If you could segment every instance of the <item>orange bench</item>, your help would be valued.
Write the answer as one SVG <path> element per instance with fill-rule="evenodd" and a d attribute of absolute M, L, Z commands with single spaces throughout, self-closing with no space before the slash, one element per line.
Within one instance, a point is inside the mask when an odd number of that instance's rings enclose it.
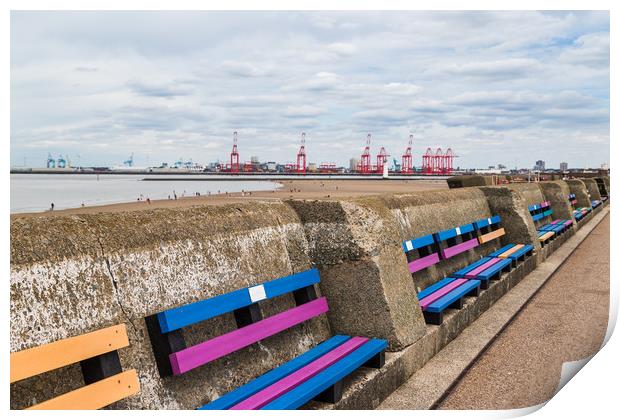
<path fill-rule="evenodd" d="M 29 409 L 77 409 L 81 410 L 101 408 L 139 392 L 140 386 L 135 369 L 123 372 L 117 350 L 129 346 L 125 323 L 114 326 L 10 354 L 10 384 L 75 363 L 80 362 L 85 386 L 27 408 Z"/>

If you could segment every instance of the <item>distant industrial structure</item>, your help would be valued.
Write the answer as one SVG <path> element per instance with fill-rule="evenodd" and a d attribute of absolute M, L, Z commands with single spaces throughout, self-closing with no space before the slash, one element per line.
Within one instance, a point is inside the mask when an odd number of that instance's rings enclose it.
<path fill-rule="evenodd" d="M 83 167 L 79 165 L 79 154 L 77 167 L 73 167 L 68 156 L 48 154 L 45 168 L 26 168 L 24 159 L 24 168 L 11 168 L 12 173 L 37 172 L 64 173 L 74 172 L 87 173 L 131 173 L 180 174 L 194 173 L 257 174 L 265 173 L 290 175 L 325 174 L 378 175 L 386 177 L 390 174 L 404 176 L 410 175 L 445 176 L 460 173 L 519 175 L 527 176 L 541 174 L 563 174 L 567 177 L 574 173 L 586 174 L 593 173 L 609 173 L 609 167 L 606 163 L 595 169 L 569 169 L 567 162 L 561 162 L 558 169 L 548 169 L 544 160 L 537 160 L 532 169 L 509 169 L 501 163 L 480 169 L 455 167 L 455 161 L 458 157 L 449 146 L 444 153 L 441 147 L 433 148 L 427 147 L 425 153 L 421 155 L 421 166 L 414 166 L 413 141 L 413 134 L 409 134 L 406 145 L 400 159 L 389 154 L 385 146 L 381 146 L 374 159 L 371 150 L 372 135 L 368 132 L 361 154 L 350 158 L 347 166 L 339 166 L 333 162 L 313 162 L 309 160 L 312 149 L 308 148 L 306 133 L 302 132 L 299 139 L 299 147 L 294 161 L 283 164 L 272 160 L 261 162 L 258 156 L 251 156 L 249 161 L 242 161 L 241 156 L 238 132 L 234 131 L 232 135 L 232 149 L 225 162 L 217 161 L 202 165 L 191 159 L 180 158 L 173 163 L 162 162 L 158 167 L 149 165 L 141 167 L 135 165 L 133 152 L 121 165 L 106 167 Z"/>

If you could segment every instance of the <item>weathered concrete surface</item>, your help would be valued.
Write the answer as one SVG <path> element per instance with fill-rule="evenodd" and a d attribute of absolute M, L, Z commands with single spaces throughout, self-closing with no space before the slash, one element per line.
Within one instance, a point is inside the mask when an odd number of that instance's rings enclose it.
<path fill-rule="evenodd" d="M 461 176 L 455 176 L 447 179 L 447 181 L 449 188 L 459 188 L 470 187 L 485 186 L 489 186 L 493 185 L 492 176 L 472 175 L 463 175 Z"/>
<path fill-rule="evenodd" d="M 594 178 L 583 178 L 582 180 L 584 183 L 588 192 L 591 201 L 592 200 L 601 200 L 601 195 L 598 187 L 596 182 Z"/>
<path fill-rule="evenodd" d="M 387 338 L 392 351 L 409 345 L 424 335 L 425 325 L 400 243 L 398 222 L 381 198 L 368 197 L 358 199 L 334 201 L 321 200 L 307 201 L 289 201 L 303 222 L 310 249 L 310 256 L 321 272 L 323 292 L 328 299 L 333 312 L 338 316 L 329 315 L 330 322 L 335 332 L 347 334 Z"/>
<path fill-rule="evenodd" d="M 584 359 L 596 353 L 604 340 L 609 315 L 610 269 L 609 214 L 601 222 L 545 284 L 516 318 L 463 377 L 440 405 L 441 409 L 511 409 L 538 405 L 552 398 L 557 388 L 563 362 Z"/>
<path fill-rule="evenodd" d="M 145 316 L 165 309 L 252 285 L 307 269 L 311 266 L 303 226 L 290 207 L 278 202 L 246 205 L 208 206 L 176 210 L 160 210 L 112 214 L 19 219 L 11 222 L 11 351 L 16 351 L 94 330 L 120 322 L 127 323 L 131 346 L 119 351 L 123 368 L 137 368 L 141 385 L 141 393 L 116 404 L 115 408 L 194 408 L 246 382 L 250 379 L 305 351 L 332 335 L 325 316 L 311 321 L 176 378 L 161 379 L 157 372 L 144 322 Z M 74 366 L 11 387 L 11 408 L 23 407 L 81 386 L 79 367 Z M 222 316 L 186 330 L 188 346 L 234 328 L 233 316 Z M 288 296 L 260 303 L 265 316 L 293 306 L 292 298 Z"/>
<path fill-rule="evenodd" d="M 589 198 L 588 191 L 585 184 L 582 180 L 574 179 L 570 179 L 565 181 L 569 186 L 571 194 L 575 194 L 577 202 L 576 207 L 591 207 L 591 202 Z"/>
<path fill-rule="evenodd" d="M 568 195 L 570 194 L 570 187 L 563 181 L 548 181 L 546 182 L 540 182 L 539 185 L 546 200 L 550 202 L 551 207 L 554 213 L 554 218 L 573 220 L 573 224 L 576 224 L 572 214 L 572 208 L 568 199 Z"/>
<path fill-rule="evenodd" d="M 404 256 L 401 245 L 403 241 L 470 223 L 494 215 L 490 210 L 485 195 L 477 188 L 462 188 L 448 191 L 437 191 L 432 194 L 407 194 L 383 196 L 384 202 L 398 222 L 398 244 L 400 254 Z M 494 240 L 434 265 L 424 270 L 414 273 L 412 277 L 417 292 L 496 249 L 500 246 L 502 238 Z"/>
<path fill-rule="evenodd" d="M 540 244 L 538 243 L 535 225 L 527 208 L 529 202 L 521 193 L 521 187 L 517 187 L 516 189 L 503 187 L 484 187 L 480 190 L 485 194 L 491 213 L 500 215 L 502 219 L 502 223 L 506 231 L 506 237 L 505 242 L 529 244 L 533 245 L 537 253 L 540 249 Z M 530 201 L 535 201 L 534 197 L 540 197 L 531 191 L 528 195 Z M 539 203 L 545 200 L 540 199 Z M 522 184 L 513 184 L 516 185 L 524 185 Z"/>
<path fill-rule="evenodd" d="M 509 292 L 485 312 L 448 345 L 419 369 L 399 388 L 379 405 L 378 409 L 430 409 L 435 407 L 450 390 L 466 369 L 471 366 L 494 339 L 513 319 L 517 314 L 555 272 L 604 217 L 608 213 L 603 213 L 576 234 L 550 258 L 540 265 Z M 474 408 L 485 408 L 484 404 L 494 400 L 487 397 L 494 388 L 484 385 L 478 385 L 475 391 L 481 395 L 469 399 L 468 404 L 477 404 Z M 518 358 L 515 363 L 520 366 L 528 365 Z M 522 340 L 523 334 L 516 338 L 521 344 L 530 342 Z M 512 348 L 508 348 L 509 357 L 513 357 Z M 471 408 L 468 406 L 450 407 L 453 408 Z M 566 291 L 573 291 L 571 287 Z M 406 358 L 404 352 L 401 357 Z"/>
<path fill-rule="evenodd" d="M 601 197 L 606 196 L 608 198 L 609 194 L 607 190 L 607 186 L 603 177 L 596 177 L 598 178 L 594 178 L 597 184 L 598 189 L 601 196 Z"/>
<path fill-rule="evenodd" d="M 344 391 L 343 398 L 338 404 L 334 405 L 315 403 L 310 404 L 308 408 L 335 409 L 374 409 L 412 375 L 419 370 L 451 341 L 457 337 L 503 295 L 534 269 L 537 258 L 533 257 L 522 263 L 510 273 L 502 275 L 500 280 L 491 282 L 489 289 L 483 290 L 478 298 L 466 298 L 463 308 L 459 310 L 451 309 L 446 311 L 444 322 L 441 326 L 428 325 L 426 334 L 412 345 L 400 351 L 387 353 L 385 366 L 381 370 L 365 369 L 352 375 L 344 382 L 348 385 Z"/>

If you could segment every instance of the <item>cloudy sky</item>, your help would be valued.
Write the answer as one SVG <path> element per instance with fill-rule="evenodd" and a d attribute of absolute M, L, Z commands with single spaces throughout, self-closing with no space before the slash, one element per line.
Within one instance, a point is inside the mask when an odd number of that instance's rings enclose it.
<path fill-rule="evenodd" d="M 509 167 L 531 167 L 538 158 L 546 161 L 548 167 L 558 167 L 561 160 L 573 167 L 597 167 L 609 160 L 609 14 L 605 12 L 465 12 L 11 12 L 11 165 L 43 166 L 48 153 L 69 155 L 75 165 L 118 165 L 133 152 L 136 166 L 173 162 L 181 157 L 203 163 L 228 159 L 234 129 L 239 132 L 239 146 L 242 162 L 257 154 L 261 160 L 294 161 L 301 131 L 307 132 L 308 161 L 345 164 L 362 150 L 367 133 L 372 133 L 372 154 L 384 145 L 390 155 L 400 160 L 410 132 L 414 135 L 414 165 L 421 165 L 421 155 L 427 147 L 451 147 L 459 157 L 456 162 L 460 167 L 484 167 L 501 162 Z"/>

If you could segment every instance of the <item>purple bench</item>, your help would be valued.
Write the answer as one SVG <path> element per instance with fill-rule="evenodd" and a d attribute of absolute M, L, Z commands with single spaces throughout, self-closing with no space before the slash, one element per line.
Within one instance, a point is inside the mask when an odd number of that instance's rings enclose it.
<path fill-rule="evenodd" d="M 318 297 L 315 288 L 320 281 L 318 270 L 313 269 L 257 285 L 163 311 L 144 318 L 160 376 L 179 376 L 286 330 L 328 312 L 329 308 L 325 297 Z M 337 402 L 341 397 L 344 378 L 362 366 L 381 368 L 384 362 L 384 353 L 388 342 L 384 340 L 337 335 L 284 364 L 207 404 L 202 409 L 295 409 L 314 399 L 326 402 Z M 184 328 L 231 312 L 234 316 L 235 326 L 231 331 L 191 346 L 187 346 L 183 334 Z M 289 293 L 293 295 L 295 306 L 277 314 L 263 318 L 259 302 Z"/>

